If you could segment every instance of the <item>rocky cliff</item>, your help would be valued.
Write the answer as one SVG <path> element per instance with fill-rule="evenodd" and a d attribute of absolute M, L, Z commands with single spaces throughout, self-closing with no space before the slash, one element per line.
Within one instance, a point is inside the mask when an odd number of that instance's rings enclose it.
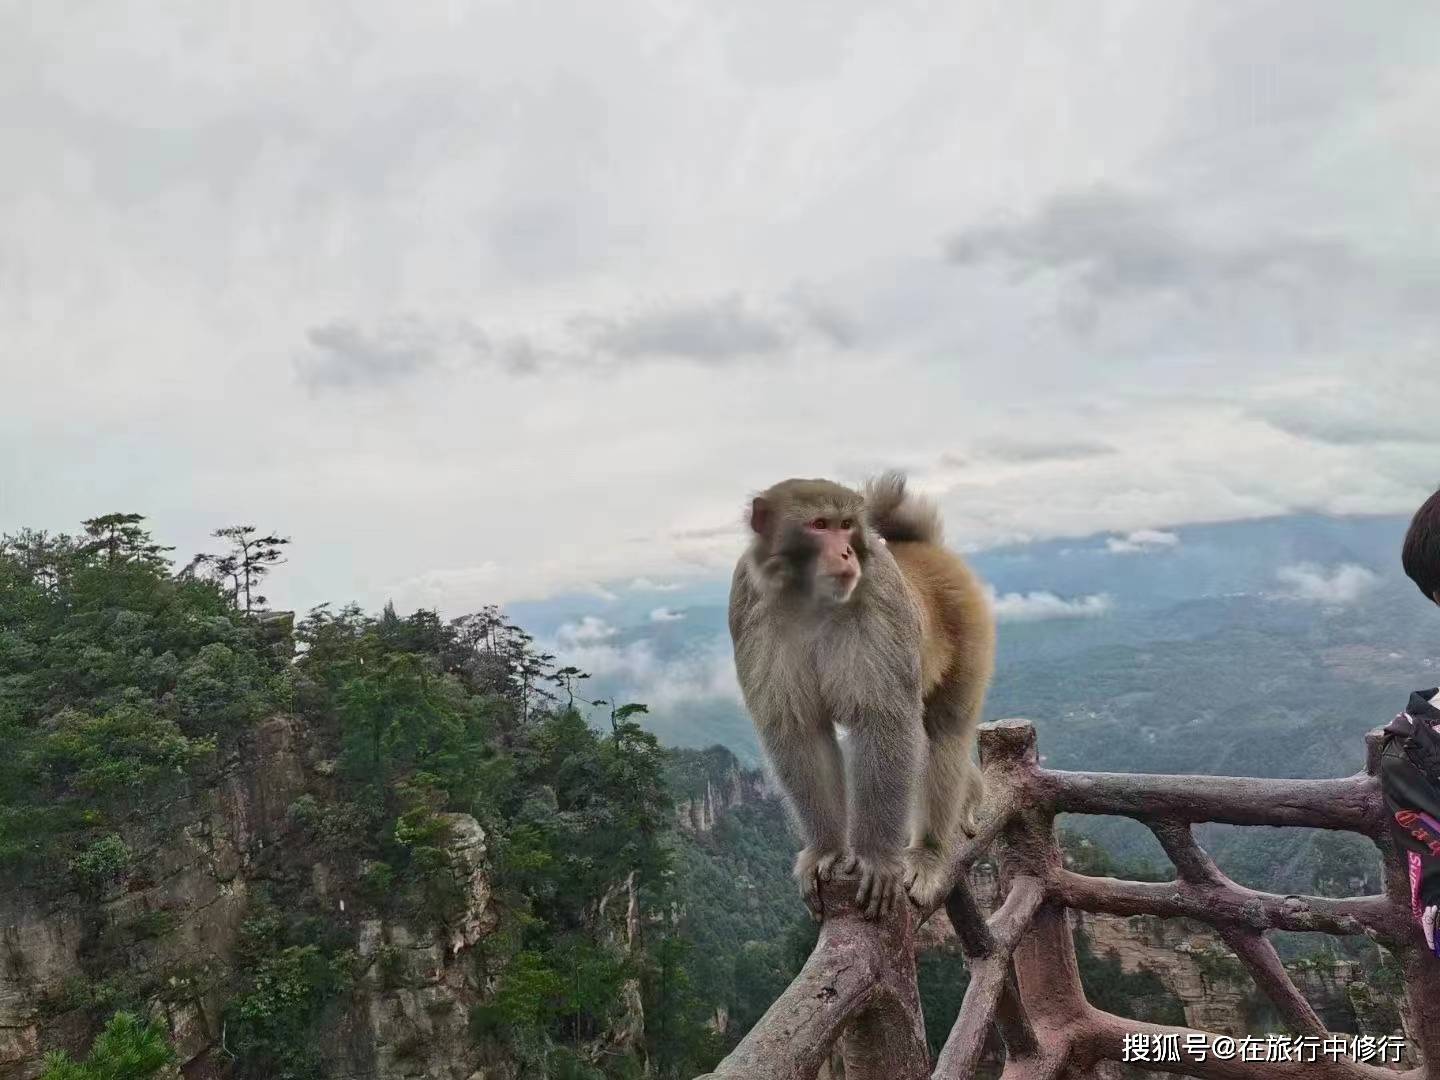
<path fill-rule="evenodd" d="M 671 751 L 672 760 L 668 777 L 671 788 L 680 796 L 675 805 L 675 825 L 683 834 L 709 834 L 725 812 L 744 805 L 777 800 L 777 794 L 771 787 L 765 774 L 758 770 L 744 769 L 729 750 L 717 746 L 701 751 L 685 749 Z"/>
<path fill-rule="evenodd" d="M 761 773 L 743 771 L 736 764 L 718 781 L 707 776 L 703 791 L 689 798 L 679 800 L 676 804 L 676 825 L 683 833 L 707 833 L 713 830 L 720 817 L 725 811 L 746 804 L 773 797 Z"/>
<path fill-rule="evenodd" d="M 77 1053 L 87 1047 L 103 1005 L 114 1000 L 145 1000 L 165 1017 L 187 1077 L 221 1074 L 229 1058 L 223 1009 L 235 986 L 237 941 L 260 890 L 282 888 L 336 924 L 354 943 L 354 992 L 346 996 L 344 1011 L 325 1025 L 321 1052 L 331 1064 L 330 1075 L 363 1080 L 409 1076 L 465 1078 L 484 1075 L 466 1030 L 468 1008 L 482 995 L 467 954 L 497 926 L 486 868 L 486 836 L 469 815 L 444 814 L 453 869 L 466 899 L 463 917 L 445 934 L 365 914 L 355 890 L 362 868 L 334 859 L 297 825 L 294 809 L 304 794 L 325 793 L 334 764 L 320 758 L 295 719 L 277 715 L 247 733 L 211 776 L 191 786 L 158 812 L 123 828 L 135 869 L 94 896 L 42 896 L 20 887 L 0 888 L 0 1079 L 26 1080 L 39 1074 L 43 1052 L 60 1047 Z"/>

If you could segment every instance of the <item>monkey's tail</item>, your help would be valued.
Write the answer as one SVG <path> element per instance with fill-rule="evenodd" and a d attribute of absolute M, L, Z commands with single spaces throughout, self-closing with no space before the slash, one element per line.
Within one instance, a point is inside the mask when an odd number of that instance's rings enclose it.
<path fill-rule="evenodd" d="M 892 470 L 866 482 L 864 492 L 867 514 L 875 528 L 887 542 L 918 542 L 939 544 L 942 540 L 943 529 L 939 508 L 932 500 L 907 491 L 905 474 Z"/>

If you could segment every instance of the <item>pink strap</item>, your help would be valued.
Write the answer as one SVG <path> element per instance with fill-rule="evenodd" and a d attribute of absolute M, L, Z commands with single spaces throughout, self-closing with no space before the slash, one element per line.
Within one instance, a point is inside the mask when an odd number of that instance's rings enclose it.
<path fill-rule="evenodd" d="M 1422 916 L 1420 896 L 1421 878 L 1421 858 L 1418 853 L 1411 851 L 1407 852 L 1412 911 L 1413 917 L 1419 920 Z"/>

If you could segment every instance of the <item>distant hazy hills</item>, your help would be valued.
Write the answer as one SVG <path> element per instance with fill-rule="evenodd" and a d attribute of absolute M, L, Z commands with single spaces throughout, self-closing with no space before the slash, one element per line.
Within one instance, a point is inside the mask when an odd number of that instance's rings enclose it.
<path fill-rule="evenodd" d="M 1404 518 L 1296 516 L 1141 534 L 1139 540 L 1105 536 L 1013 546 L 972 556 L 973 564 L 996 591 L 1000 628 L 999 668 L 987 715 L 1032 717 L 1038 724 L 1049 763 L 1066 767 L 1240 769 L 1252 755 L 1237 758 L 1213 725 L 1236 708 L 1256 718 L 1299 715 L 1336 718 L 1336 734 L 1361 732 L 1394 714 L 1412 683 L 1425 682 L 1440 651 L 1440 612 L 1428 607 L 1398 569 Z M 561 653 L 594 673 L 591 694 L 637 696 L 652 703 L 651 726 L 671 744 L 700 746 L 720 742 L 753 760 L 756 745 L 733 691 L 724 618 L 725 581 L 716 580 L 669 591 L 618 587 L 611 598 L 584 596 L 514 606 L 510 614 Z M 1344 747 L 1299 747 L 1282 762 L 1287 775 L 1320 774 L 1357 763 L 1359 741 L 1346 739 Z M 1203 739 L 1184 734 L 1206 728 Z"/>
<path fill-rule="evenodd" d="M 1046 765 L 1063 768 L 1298 776 L 1340 775 L 1357 770 L 1363 762 L 1363 733 L 1393 717 L 1411 689 L 1440 682 L 1440 615 L 1400 573 L 1399 550 L 1407 520 L 1400 517 L 1289 517 L 1022 545 L 976 554 L 971 561 L 995 590 L 1000 629 L 998 670 L 986 717 L 1024 716 L 1036 721 Z M 726 744 L 745 760 L 756 760 L 753 732 L 735 693 L 724 617 L 725 579 L 674 589 L 615 587 L 610 597 L 574 597 L 511 608 L 511 615 L 593 676 L 588 694 L 651 703 L 650 727 L 672 745 Z M 1093 823 L 1094 831 L 1121 853 L 1159 853 L 1124 823 Z M 1255 863 L 1253 874 L 1277 885 L 1293 875 L 1250 841 L 1243 863 Z M 1209 839 L 1224 850 L 1228 831 L 1216 829 Z"/>

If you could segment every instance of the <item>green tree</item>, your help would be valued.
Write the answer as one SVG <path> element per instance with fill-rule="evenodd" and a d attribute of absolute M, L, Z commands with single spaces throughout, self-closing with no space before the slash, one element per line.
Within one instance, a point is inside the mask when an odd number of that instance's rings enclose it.
<path fill-rule="evenodd" d="M 217 555 L 200 553 L 190 564 L 190 569 L 207 566 L 213 578 L 226 584 L 234 604 L 248 616 L 268 599 L 257 591 L 261 583 L 275 566 L 284 562 L 282 549 L 291 539 L 274 534 L 257 535 L 258 529 L 251 525 L 236 525 L 215 530 L 211 536 L 231 542 L 231 551 Z"/>
<path fill-rule="evenodd" d="M 81 553 L 88 556 L 100 556 L 108 567 L 123 561 L 136 561 L 158 569 L 168 568 L 169 561 L 165 554 L 174 550 L 173 546 L 163 546 L 155 543 L 140 523 L 145 520 L 144 514 L 116 512 L 85 520 L 82 524 L 87 538 L 80 547 Z"/>
<path fill-rule="evenodd" d="M 693 946 L 678 933 L 662 935 L 650 951 L 645 980 L 646 1047 L 655 1074 L 664 1079 L 686 1077 L 710 1070 L 720 1059 L 723 1050 L 719 1036 L 707 1023 L 717 1003 L 706 999 L 691 977 L 690 964 Z"/>
<path fill-rule="evenodd" d="M 353 953 L 337 946 L 335 930 L 296 918 L 263 899 L 241 929 L 238 953 L 242 987 L 226 1006 L 227 1045 L 235 1058 L 238 1077 L 283 1080 L 315 1080 L 322 1075 L 322 1063 L 313 1045 L 312 1030 L 328 1005 L 352 986 Z"/>
<path fill-rule="evenodd" d="M 596 706 L 576 695 L 586 673 L 557 663 L 494 606 L 445 622 L 434 611 L 369 615 L 356 606 L 314 608 L 278 650 L 275 625 L 258 618 L 262 579 L 279 560 L 284 539 L 243 525 L 217 533 L 233 547 L 174 574 L 137 513 L 90 518 L 78 537 L 28 531 L 0 538 L 0 809 L 0 864 L 95 902 L 135 871 L 136 854 L 157 838 L 145 831 L 169 785 L 198 778 L 260 719 L 279 711 L 298 712 L 317 751 L 338 766 L 288 807 L 285 843 L 266 847 L 279 873 L 253 888 L 224 1019 L 235 1076 L 303 1080 L 324 1070 L 312 1047 L 352 987 L 355 923 L 317 909 L 284 860 L 325 854 L 358 871 L 350 907 L 449 932 L 470 903 L 470 867 L 452 850 L 458 813 L 475 815 L 485 831 L 499 927 L 476 944 L 470 958 L 493 993 L 470 1018 L 478 1039 L 537 1076 L 632 1080 L 648 1054 L 662 1076 L 692 1075 L 714 1064 L 721 1040 L 706 1023 L 730 992 L 731 952 L 714 947 L 752 916 L 735 915 L 711 938 L 680 911 L 698 892 L 680 889 L 673 819 L 672 759 L 642 726 L 643 704 L 613 705 L 597 730 L 580 710 Z M 136 971 L 124 943 L 134 927 L 101 934 L 65 1007 L 103 1015 L 117 1008 L 138 1010 L 165 993 L 175 971 Z M 788 840 L 776 842 L 741 810 L 732 839 L 788 884 Z M 55 1080 L 125 1075 L 110 1068 L 121 1041 L 144 1032 L 123 1022 L 92 1064 L 54 1059 Z M 640 1048 L 591 1063 L 595 1045 L 618 1045 L 636 991 L 647 1005 Z M 790 912 L 768 898 L 759 919 L 779 935 Z M 628 917 L 632 895 L 642 912 L 638 924 Z"/>
<path fill-rule="evenodd" d="M 82 1062 L 76 1062 L 63 1052 L 52 1052 L 46 1056 L 40 1080 L 150 1080 L 170 1071 L 176 1057 L 165 1030 L 158 1022 L 141 1020 L 131 1013 L 119 1012 L 114 1015 L 94 1042 L 89 1056 Z"/>
<path fill-rule="evenodd" d="M 0 864 L 25 865 L 36 883 L 62 884 L 74 879 L 57 873 L 128 814 L 147 806 L 207 760 L 221 737 L 234 738 L 256 719 L 289 702 L 289 676 L 284 659 L 262 645 L 255 630 L 214 583 L 170 575 L 164 547 L 151 539 L 139 514 L 117 513 L 89 519 L 81 538 L 30 531 L 0 537 L 0 733 L 7 751 L 0 763 Z"/>

